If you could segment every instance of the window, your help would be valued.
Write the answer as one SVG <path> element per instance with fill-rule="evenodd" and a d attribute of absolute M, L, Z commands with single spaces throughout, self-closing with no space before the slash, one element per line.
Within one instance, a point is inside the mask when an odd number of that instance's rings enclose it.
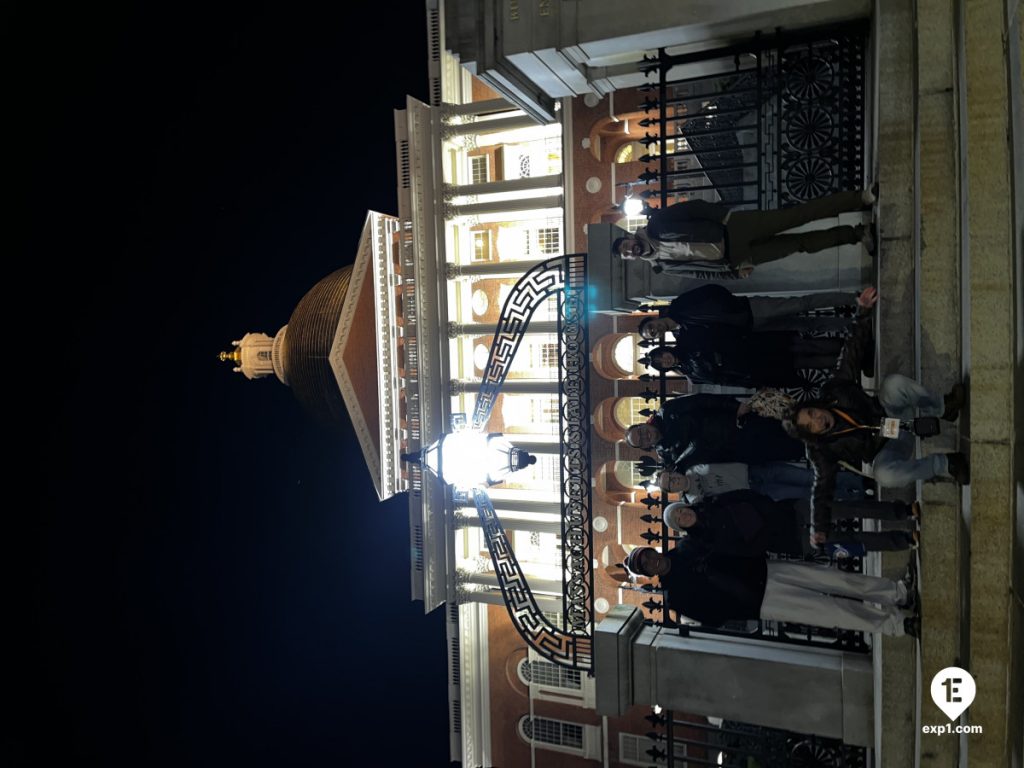
<path fill-rule="evenodd" d="M 642 409 L 656 410 L 658 406 L 657 401 L 653 400 L 649 402 L 640 397 L 624 397 L 614 404 L 613 416 L 617 424 L 624 430 L 630 426 L 647 421 L 648 416 L 640 413 Z"/>
<path fill-rule="evenodd" d="M 271 351 L 258 351 L 258 359 L 261 360 L 267 361 L 271 360 L 272 355 Z"/>
<path fill-rule="evenodd" d="M 638 228 L 646 226 L 648 221 L 647 216 L 637 216 L 635 217 L 626 217 L 624 221 L 619 225 L 624 229 L 633 234 Z"/>
<path fill-rule="evenodd" d="M 612 354 L 614 365 L 625 375 L 629 375 L 633 373 L 637 365 L 637 351 L 635 339 L 631 334 L 616 342 Z"/>
<path fill-rule="evenodd" d="M 487 261 L 492 259 L 491 252 L 491 232 L 485 230 L 473 232 L 473 261 Z"/>
<path fill-rule="evenodd" d="M 560 242 L 560 230 L 557 228 L 543 228 L 538 231 L 538 239 L 541 252 L 547 255 L 554 255 L 559 253 L 561 249 Z"/>
<path fill-rule="evenodd" d="M 470 164 L 470 177 L 471 183 L 476 184 L 485 183 L 489 181 L 489 159 L 487 155 L 477 155 L 469 158 Z"/>
<path fill-rule="evenodd" d="M 559 417 L 558 399 L 556 395 L 538 395 L 530 397 L 529 406 L 529 428 L 536 433 L 541 434 L 553 432 L 549 427 L 558 423 Z"/>
<path fill-rule="evenodd" d="M 582 688 L 581 671 L 547 661 L 524 659 L 518 664 L 517 671 L 518 675 L 524 684 L 542 686 L 572 690 L 578 690 Z M 561 626 L 561 620 L 555 626 Z"/>
<path fill-rule="evenodd" d="M 559 720 L 524 716 L 519 722 L 520 733 L 524 739 L 530 742 L 568 748 L 583 751 L 583 725 Z"/>
<path fill-rule="evenodd" d="M 644 736 L 625 733 L 619 733 L 619 762 L 628 765 L 649 766 L 656 762 L 664 762 L 665 745 Z M 688 755 L 686 742 L 675 740 L 673 751 L 673 758 L 685 757 Z M 656 750 L 662 756 L 660 761 L 656 761 L 649 750 Z"/>
<path fill-rule="evenodd" d="M 644 487 L 652 478 L 643 476 L 639 471 L 638 464 L 634 461 L 614 461 L 614 477 L 620 484 L 626 488 L 634 488 L 639 489 Z"/>
<path fill-rule="evenodd" d="M 519 175 L 524 178 L 531 176 L 531 159 L 529 155 L 521 155 L 519 159 Z"/>
<path fill-rule="evenodd" d="M 638 159 L 641 154 L 634 151 L 635 149 L 634 143 L 628 143 L 620 148 L 617 152 L 615 158 L 615 163 L 625 163 L 634 161 L 634 159 Z"/>
<path fill-rule="evenodd" d="M 541 363 L 542 367 L 557 367 L 559 362 L 559 349 L 557 343 L 543 343 L 541 346 Z"/>

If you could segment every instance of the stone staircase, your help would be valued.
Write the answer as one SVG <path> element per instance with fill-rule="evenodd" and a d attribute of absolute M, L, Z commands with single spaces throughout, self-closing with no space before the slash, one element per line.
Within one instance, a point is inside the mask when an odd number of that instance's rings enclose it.
<path fill-rule="evenodd" d="M 925 504 L 920 555 L 924 630 L 919 647 L 903 639 L 885 639 L 881 655 L 881 721 L 877 724 L 878 765 L 887 766 L 1021 766 L 1021 661 L 1010 650 L 1022 647 L 1020 526 L 1014 522 L 1021 471 L 1015 472 L 1014 438 L 1021 419 L 1021 382 L 1015 374 L 1014 353 L 1018 340 L 1020 276 L 1015 270 L 1014 189 L 1010 88 L 1019 88 L 1020 72 L 1008 78 L 1013 44 L 1021 48 L 1020 5 L 992 0 L 881 0 L 876 4 L 877 120 L 877 176 L 881 186 L 879 281 L 882 297 L 879 320 L 880 372 L 916 373 L 929 388 L 945 392 L 960 377 L 969 383 L 970 405 L 956 426 L 921 446 L 925 452 L 963 450 L 972 457 L 972 485 L 963 492 L 952 483 L 925 483 L 920 493 Z M 978 694 L 963 722 L 982 725 L 985 733 L 968 737 L 921 735 L 920 725 L 947 722 L 927 693 L 933 674 L 950 665 L 964 666 L 975 676 Z M 882 557 L 882 575 L 899 577 L 907 559 L 901 554 Z M 1016 187 L 1018 209 L 1022 192 L 1018 171 Z"/>

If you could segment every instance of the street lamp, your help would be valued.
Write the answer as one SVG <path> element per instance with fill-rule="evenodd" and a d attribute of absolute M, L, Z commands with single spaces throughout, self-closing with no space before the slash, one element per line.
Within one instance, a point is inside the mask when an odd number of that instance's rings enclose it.
<path fill-rule="evenodd" d="M 628 186 L 626 195 L 622 204 L 622 212 L 628 217 L 637 217 L 643 212 L 644 205 L 643 201 L 639 198 L 633 196 L 632 182 Z"/>
<path fill-rule="evenodd" d="M 419 456 L 413 455 L 405 458 L 419 461 L 444 483 L 452 485 L 455 489 L 465 491 L 477 488 L 484 488 L 502 482 L 513 472 L 536 463 L 536 457 L 516 447 L 501 433 L 485 433 L 477 430 L 467 429 L 444 434 L 437 440 L 422 450 Z"/>

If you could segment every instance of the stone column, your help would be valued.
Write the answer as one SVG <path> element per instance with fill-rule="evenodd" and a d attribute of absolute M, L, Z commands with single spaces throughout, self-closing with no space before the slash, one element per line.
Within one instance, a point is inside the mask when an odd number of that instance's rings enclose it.
<path fill-rule="evenodd" d="M 527 259 L 523 260 L 490 262 L 473 264 L 455 264 L 450 262 L 446 264 L 446 275 L 448 279 L 455 279 L 463 277 L 520 277 L 530 269 L 542 263 L 548 259 Z"/>
<path fill-rule="evenodd" d="M 481 183 L 457 185 L 445 185 L 444 193 L 456 196 L 481 195 L 505 193 L 562 187 L 563 183 L 563 176 L 558 174 L 539 176 L 531 176 L 499 181 L 490 181 Z"/>
<path fill-rule="evenodd" d="M 496 510 L 507 534 L 511 535 L 515 530 L 530 533 L 537 533 L 562 534 L 562 524 L 560 520 L 555 521 L 517 518 L 513 519 L 503 518 L 500 511 Z M 477 528 L 482 527 L 479 518 L 467 508 L 464 513 L 455 516 L 455 525 L 456 529 L 467 528 Z"/>
<path fill-rule="evenodd" d="M 560 516 L 562 512 L 560 501 L 540 501 L 520 499 L 504 499 L 492 497 L 491 501 L 500 517 L 502 512 L 513 512 L 546 513 Z M 475 510 L 475 506 L 469 505 L 459 509 Z"/>
<path fill-rule="evenodd" d="M 463 323 L 449 322 L 447 332 L 450 339 L 460 336 L 494 336 L 497 331 L 497 325 L 488 323 Z M 524 333 L 529 334 L 539 334 L 558 333 L 557 321 L 531 321 Z"/>
<path fill-rule="evenodd" d="M 665 709 L 839 739 L 852 746 L 874 745 L 873 671 L 870 656 L 823 648 L 810 648 L 748 638 L 701 634 L 695 630 L 688 636 L 678 635 L 678 630 L 644 625 L 642 612 L 631 605 L 617 605 L 595 628 L 596 713 L 616 717 L 635 705 L 660 706 Z"/>
<path fill-rule="evenodd" d="M 537 122 L 527 114 L 499 118 L 473 121 L 445 126 L 444 134 L 446 138 L 463 135 L 483 135 L 529 127 L 537 126 Z"/>
<path fill-rule="evenodd" d="M 550 196 L 523 198 L 508 200 L 502 199 L 477 203 L 459 204 L 452 204 L 447 211 L 446 218 L 453 218 L 459 216 L 473 216 L 496 213 L 507 213 L 563 207 L 564 199 L 562 195 L 551 195 Z"/>
<path fill-rule="evenodd" d="M 528 380 L 506 379 L 501 389 L 502 394 L 558 394 L 558 381 L 554 379 L 546 380 Z M 465 393 L 479 393 L 482 385 L 480 381 L 452 380 L 449 389 L 452 396 Z"/>

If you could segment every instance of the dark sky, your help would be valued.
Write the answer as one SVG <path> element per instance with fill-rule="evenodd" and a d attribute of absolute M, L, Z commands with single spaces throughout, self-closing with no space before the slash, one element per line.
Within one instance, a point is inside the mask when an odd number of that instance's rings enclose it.
<path fill-rule="evenodd" d="M 18 624 L 19 725 L 4 749 L 4 764 L 127 765 L 446 765 L 449 752 L 443 618 L 410 601 L 406 497 L 379 504 L 353 433 L 333 434 L 307 419 L 286 388 L 273 380 L 248 382 L 214 357 L 247 330 L 275 333 L 304 292 L 320 277 L 353 260 L 366 209 L 397 213 L 392 112 L 409 94 L 426 99 L 426 31 L 420 1 L 365 4 L 317 4 L 316 11 L 284 5 L 78 4 L 61 9 L 33 2 L 5 12 L 15 43 L 16 110 L 4 112 L 24 133 L 14 145 L 28 211 L 16 222 L 28 229 L 25 277 L 7 284 L 7 295 L 29 293 L 32 311 L 15 320 L 33 362 L 17 379 L 20 407 L 42 415 L 30 432 L 24 478 L 37 501 L 11 518 L 30 524 L 7 544 L 28 561 L 14 583 L 29 610 Z"/>

